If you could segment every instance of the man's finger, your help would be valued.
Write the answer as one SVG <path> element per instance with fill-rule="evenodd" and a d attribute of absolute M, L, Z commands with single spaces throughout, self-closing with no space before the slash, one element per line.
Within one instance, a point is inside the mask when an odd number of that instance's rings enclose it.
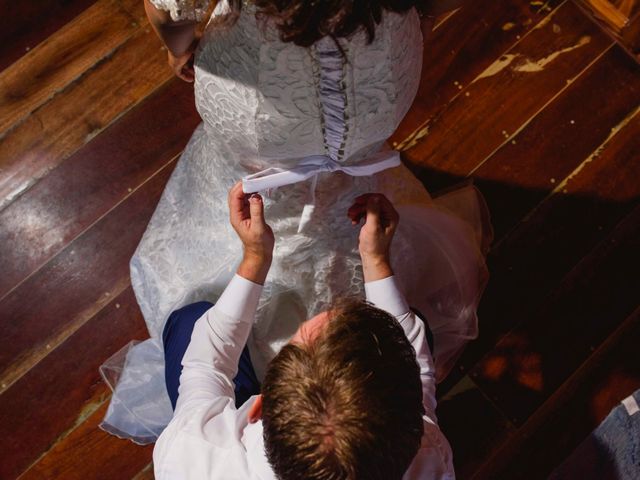
<path fill-rule="evenodd" d="M 244 193 L 242 190 L 242 182 L 237 182 L 229 191 L 228 200 L 230 206 L 235 205 L 241 205 L 244 198 Z"/>
<path fill-rule="evenodd" d="M 252 194 L 249 200 L 249 205 L 250 215 L 252 223 L 256 222 L 259 224 L 264 224 L 264 207 L 262 199 L 260 195 L 256 194 Z"/>
<path fill-rule="evenodd" d="M 395 209 L 393 205 L 386 197 L 382 195 L 380 201 L 381 211 L 386 223 L 393 227 L 397 226 L 399 219 L 399 214 Z"/>
<path fill-rule="evenodd" d="M 245 195 L 242 190 L 242 183 L 238 182 L 233 186 L 229 192 L 228 199 L 229 209 L 232 222 L 242 220 L 245 216 L 243 213 L 245 209 Z"/>
<path fill-rule="evenodd" d="M 366 206 L 366 214 L 365 225 L 369 225 L 375 228 L 380 228 L 380 199 L 376 196 L 371 196 L 368 200 Z"/>

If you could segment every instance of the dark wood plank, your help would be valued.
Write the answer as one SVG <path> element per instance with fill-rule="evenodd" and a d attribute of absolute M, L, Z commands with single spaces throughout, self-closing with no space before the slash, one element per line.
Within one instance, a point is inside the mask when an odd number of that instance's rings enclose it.
<path fill-rule="evenodd" d="M 0 212 L 0 244 L 4 253 L 0 258 L 0 269 L 3 273 L 0 282 L 0 298 L 44 263 L 135 189 L 180 152 L 200 120 L 195 109 L 192 86 L 175 78 L 137 106 L 65 161 L 26 193 Z"/>
<path fill-rule="evenodd" d="M 144 2 L 140 2 L 139 0 L 117 0 L 120 6 L 124 11 L 128 12 L 135 22 L 145 26 L 145 27 L 149 26 L 148 20 L 146 14 L 144 10 Z"/>
<path fill-rule="evenodd" d="M 636 273 L 640 267 L 640 201 L 635 199 L 635 208 L 618 226 L 607 239 L 600 244 L 571 271 L 546 303 L 500 341 L 496 346 L 472 371 L 472 377 L 514 423 L 521 424 L 581 365 L 593 349 L 597 348 L 639 304 L 640 278 Z M 598 212 L 583 203 L 579 205 L 590 212 L 594 222 L 591 228 L 596 229 L 599 224 Z M 538 260 L 547 258 L 548 252 L 537 252 Z M 617 212 L 607 209 L 613 217 Z M 558 261 L 558 255 L 553 255 L 553 260 Z M 624 184 L 619 184 L 620 190 L 624 190 Z"/>
<path fill-rule="evenodd" d="M 452 446 L 455 470 L 458 478 L 469 478 L 476 468 L 484 462 L 486 455 L 509 438 L 514 431 L 513 427 L 491 403 L 469 377 L 463 377 L 438 403 L 437 413 L 440 427 Z"/>
<path fill-rule="evenodd" d="M 61 441 L 45 456 L 20 477 L 20 480 L 76 480 L 96 479 L 105 480 L 120 480 L 133 477 L 151 460 L 153 449 L 152 445 L 142 447 L 125 440 L 119 439 L 100 430 L 98 426 L 105 414 L 107 405 L 105 404 L 93 414 L 82 424 Z"/>
<path fill-rule="evenodd" d="M 404 159 L 409 163 L 447 172 L 452 175 L 467 176 L 503 144 L 511 141 L 513 136 L 586 68 L 603 54 L 612 44 L 611 39 L 576 9 L 572 2 L 564 4 L 550 17 L 527 35 L 507 53 L 488 68 L 467 87 L 464 92 L 448 104 L 446 109 L 426 126 L 428 133 L 415 147 L 405 151 Z"/>
<path fill-rule="evenodd" d="M 100 0 L 50 37 L 27 53 L 18 61 L 0 73 L 0 135 L 1 135 L 87 70 L 104 57 L 110 54 L 127 40 L 139 29 L 139 25 L 132 16 L 121 8 L 117 0 Z"/>
<path fill-rule="evenodd" d="M 14 478 L 51 447 L 66 432 L 84 422 L 87 416 L 103 403 L 110 393 L 108 388 L 101 380 L 98 371 L 100 364 L 134 338 L 143 339 L 148 336 L 145 324 L 139 311 L 132 289 L 129 287 L 116 297 L 99 312 L 11 387 L 0 395 L 0 445 L 4 459 L 0 467 L 0 478 Z M 70 455 L 76 462 L 84 459 L 74 454 Z M 100 452 L 94 452 L 92 460 L 98 456 Z M 54 478 L 46 475 L 39 478 Z"/>
<path fill-rule="evenodd" d="M 640 67 L 619 48 L 612 48 L 573 83 L 553 102 L 540 113 L 518 134 L 511 141 L 504 145 L 474 172 L 475 183 L 483 192 L 491 212 L 496 239 L 501 239 L 510 230 L 533 208 L 549 194 L 610 136 L 612 128 L 617 126 L 640 106 Z"/>
<path fill-rule="evenodd" d="M 632 20 L 628 27 L 624 29 L 621 36 L 620 43 L 635 60 L 640 63 L 640 14 L 638 14 L 635 19 Z"/>
<path fill-rule="evenodd" d="M 27 52 L 70 21 L 76 16 L 96 2 L 96 0 L 51 0 L 23 1 L 1 0 L 0 9 L 3 13 L 0 17 L 0 72 L 6 68 Z"/>
<path fill-rule="evenodd" d="M 498 449 L 487 463 L 479 470 L 474 478 L 489 479 L 546 478 L 553 468 L 560 464 L 599 424 L 618 403 L 640 387 L 640 364 L 637 360 L 637 340 L 640 336 L 640 309 L 637 309 L 585 363 L 539 410 L 518 432 Z M 527 465 L 526 476 L 523 469 L 522 465 Z"/>
<path fill-rule="evenodd" d="M 166 52 L 162 51 L 155 35 L 149 30 L 140 31 L 111 56 L 36 111 L 4 137 L 0 143 L 0 168 L 4 172 L 0 181 L 0 208 L 4 207 L 95 136 L 130 108 L 138 103 L 170 78 L 172 74 L 166 63 Z"/>
<path fill-rule="evenodd" d="M 35 274 L 4 298 L 0 303 L 0 328 L 3 332 L 4 347 L 0 351 L 0 386 L 5 389 L 27 372 L 31 368 L 83 325 L 116 295 L 129 286 L 129 260 L 139 241 L 175 163 L 172 162 L 76 240 L 69 245 Z"/>
<path fill-rule="evenodd" d="M 485 196 L 491 213 L 497 244 L 532 209 L 549 195 L 611 135 L 611 128 L 617 129 L 632 116 L 640 104 L 640 68 L 618 48 L 612 48 L 583 74 L 543 111 L 539 114 L 510 142 L 502 147 L 474 173 L 475 182 Z M 526 283 L 526 269 L 521 273 L 522 277 L 514 278 L 513 269 L 520 261 L 520 256 L 531 257 L 525 248 L 539 248 L 529 243 L 527 247 L 502 250 L 494 245 L 494 250 L 489 257 L 491 278 L 480 308 L 480 340 L 471 343 L 459 363 L 461 371 L 455 372 L 439 389 L 445 392 L 492 347 L 497 337 L 512 328 L 526 300 L 531 304 L 535 303 L 535 293 L 541 285 L 533 286 L 531 296 L 524 287 L 513 293 L 513 281 Z M 439 175 L 443 184 L 456 182 L 438 173 L 417 168 L 416 173 L 422 178 L 432 180 Z M 578 244 L 586 240 L 585 251 L 608 233 L 603 229 L 595 239 L 593 235 L 578 239 Z M 544 283 L 550 289 L 554 285 L 549 278 Z M 572 255 L 567 258 L 577 263 L 579 256 Z M 527 235 L 539 235 L 532 228 Z"/>
<path fill-rule="evenodd" d="M 519 324 L 534 307 L 559 284 L 563 276 L 607 234 L 637 203 L 640 196 L 640 186 L 631 172 L 640 168 L 640 158 L 637 154 L 639 145 L 640 113 L 636 112 L 632 117 L 624 120 L 614 128 L 612 139 L 577 166 L 566 185 L 564 181 L 556 183 L 556 191 L 498 245 L 489 256 L 489 266 L 492 276 L 480 307 L 481 334 L 478 340 L 470 344 L 459 362 L 465 370 L 471 368 L 494 344 L 497 338 Z M 494 209 L 501 208 L 496 202 Z"/>
<path fill-rule="evenodd" d="M 547 17 L 561 1 L 553 0 L 536 6 L 527 0 L 506 0 L 488 1 L 468 2 L 434 31 L 431 37 L 426 40 L 423 57 L 423 69 L 419 89 L 414 103 L 391 140 L 393 147 L 402 150 L 409 148 L 417 142 L 427 133 L 425 129 L 430 119 L 434 118 L 478 76 L 498 58 Z"/>
<path fill-rule="evenodd" d="M 513 437 L 513 428 L 468 377 L 449 395 L 442 400 L 439 415 L 445 432 L 449 437 L 454 447 L 454 456 L 460 478 L 468 478 L 493 450 L 495 445 L 509 443 Z M 103 414 L 94 414 L 86 425 L 82 425 L 70 434 L 64 437 L 53 448 L 46 457 L 43 457 L 31 469 L 25 478 L 130 478 L 138 473 L 144 465 L 148 464 L 149 458 L 148 457 L 143 461 L 143 458 L 135 456 L 134 450 L 136 448 L 126 443 L 127 447 L 120 450 L 113 450 L 120 447 L 111 447 L 113 441 L 113 445 L 121 445 L 120 441 L 112 438 L 106 438 L 102 433 L 94 429 Z M 476 17 L 477 24 L 466 38 L 465 28 L 459 25 L 450 32 L 458 31 L 462 35 L 458 52 L 468 52 L 470 54 L 475 52 L 493 51 L 491 48 L 499 49 L 495 45 L 501 45 L 501 42 L 505 42 L 505 47 L 508 45 L 508 37 L 513 41 L 513 34 L 524 36 L 542 18 L 545 16 L 536 14 L 534 10 L 528 10 L 529 6 L 521 2 L 517 5 L 510 3 L 512 6 L 509 12 L 515 12 L 517 16 L 519 11 L 523 19 L 510 22 L 510 18 L 502 24 L 497 20 L 498 17 L 491 17 L 491 15 L 507 15 L 503 12 L 500 12 L 499 6 L 506 5 L 496 1 L 496 5 L 484 5 L 486 10 L 490 10 L 486 17 Z M 424 84 L 421 91 L 423 96 L 427 96 L 427 87 L 431 88 L 430 85 L 435 85 L 434 90 L 440 93 L 426 100 L 424 110 L 417 116 L 413 123 L 420 121 L 428 116 L 424 113 L 428 111 L 437 112 L 433 116 L 439 121 L 439 114 L 448 115 L 446 108 L 444 112 L 440 112 L 457 93 L 460 98 L 464 97 L 465 89 L 463 89 L 472 82 L 473 79 L 490 66 L 489 64 L 497 57 L 497 54 L 492 59 L 490 55 L 483 57 L 479 52 L 480 58 L 469 67 L 469 71 L 473 71 L 473 69 L 479 69 L 472 74 L 466 72 L 463 65 L 471 59 L 458 58 L 466 54 L 459 53 L 459 56 L 453 56 L 447 58 L 445 44 L 441 44 L 440 58 L 446 60 L 447 65 L 445 73 L 434 71 L 432 79 L 422 83 Z M 514 219 L 530 207 L 524 208 L 524 207 L 533 205 L 546 195 L 553 185 L 538 189 L 536 185 L 526 185 L 521 187 L 528 190 L 536 190 L 533 196 L 519 203 L 511 212 L 505 212 L 504 217 L 500 217 L 502 232 L 506 232 L 511 224 L 506 221 L 507 218 Z M 71 232 L 76 226 L 73 225 L 73 222 L 90 222 L 87 219 L 99 209 L 100 205 L 89 205 L 87 210 L 72 201 L 65 207 L 72 217 L 77 214 L 77 217 L 69 220 L 68 224 L 65 219 L 57 219 L 62 222 L 57 233 Z M 608 115 L 606 118 L 618 118 L 625 107 L 621 104 L 622 96 L 611 96 L 613 105 L 603 105 L 603 116 Z M 547 142 L 546 137 L 543 136 L 539 138 L 540 143 L 546 144 L 547 152 L 553 153 L 555 147 L 561 152 L 561 134 L 552 134 L 547 130 L 546 135 L 554 135 L 554 137 Z M 597 144 L 595 139 L 586 139 L 583 137 L 589 126 L 580 126 L 582 133 L 577 134 L 564 125 L 564 135 L 572 135 L 567 142 L 580 142 L 584 139 Z M 494 258 L 499 268 L 502 268 L 504 272 L 509 272 L 508 268 L 510 265 L 507 260 L 509 252 L 515 253 L 517 248 L 505 249 L 505 255 Z M 83 303 L 77 308 L 84 315 L 83 309 L 86 309 L 88 313 L 83 318 L 89 318 L 105 301 L 100 300 L 88 306 L 86 302 Z M 628 89 L 631 84 L 623 74 L 614 73 L 612 70 L 611 75 L 615 78 L 611 80 L 601 79 L 602 82 L 607 82 L 607 85 L 615 85 L 615 79 L 622 83 L 623 87 Z M 116 190 L 113 197 L 105 190 L 100 192 L 99 196 L 105 195 L 103 198 L 116 198 L 115 196 L 122 194 L 122 189 L 129 186 L 117 184 L 117 178 L 115 174 L 113 177 L 112 187 Z M 513 292 L 515 286 L 511 285 L 510 289 L 505 289 L 509 279 L 513 279 L 509 273 L 499 278 L 505 278 L 504 283 L 500 283 L 500 288 L 495 291 L 500 293 L 504 298 L 505 292 Z M 488 176 L 486 182 L 507 183 L 508 179 L 515 178 L 515 171 L 512 178 L 505 171 L 504 176 L 492 177 Z M 594 123 L 593 128 L 595 129 L 594 137 L 600 138 L 605 134 L 604 128 L 609 128 L 609 120 L 601 122 L 604 124 L 607 123 L 604 127 Z M 52 308 L 63 313 L 55 316 L 64 318 L 65 312 L 55 300 L 45 299 L 45 301 L 49 302 L 48 310 Z M 491 42 L 484 42 L 486 45 L 472 45 L 473 41 L 479 38 L 490 38 L 489 32 L 495 37 L 494 45 Z M 81 459 L 94 458 L 95 451 L 98 451 L 96 466 L 82 464 Z M 588 251 L 587 244 L 592 245 L 598 239 L 592 235 L 588 237 L 583 245 L 585 251 Z M 50 251 L 34 262 L 31 268 L 37 267 L 39 261 L 56 252 L 54 247 Z M 48 275 L 52 275 L 59 283 L 62 277 L 55 269 L 50 269 Z M 552 276 L 552 285 L 548 287 L 551 288 L 558 283 L 563 273 L 560 273 L 557 276 Z M 131 463 L 135 464 L 135 468 L 127 464 L 122 466 L 120 462 L 132 455 Z M 492 21 L 491 29 L 484 30 L 485 26 L 483 21 L 478 21 L 478 18 Z M 43 288 L 49 286 L 49 291 L 54 291 L 52 286 L 54 282 L 46 281 L 46 277 L 41 278 L 41 283 L 43 278 L 45 285 Z M 13 389 L 32 373 L 39 365 L 37 366 L 14 384 Z M 496 155 L 504 154 L 503 161 L 508 158 L 508 149 L 501 150 Z M 37 284 L 30 279 L 25 283 L 31 286 L 31 290 L 35 290 Z M 20 287 L 23 300 L 31 291 Z M 125 174 L 134 178 L 136 174 L 142 175 L 140 172 L 132 170 Z M 615 206 L 618 217 L 624 214 L 623 209 L 630 206 L 624 205 L 619 211 Z M 607 233 L 608 226 L 604 225 L 599 235 L 604 236 Z M 574 255 L 568 264 L 580 256 L 580 252 L 569 252 Z M 483 322 L 483 327 L 491 321 L 490 317 L 484 315 L 480 318 L 488 320 Z M 535 232 L 537 229 L 544 228 L 544 224 L 539 224 L 528 232 Z M 113 291 L 120 291 L 126 283 L 119 283 Z M 536 301 L 536 291 L 531 294 L 531 298 L 525 297 L 527 300 Z M 507 85 L 513 80 L 507 75 L 503 79 Z M 467 174 L 461 171 L 453 171 L 454 175 L 463 176 Z M 510 23 L 516 24 L 502 31 L 501 27 Z M 479 6 L 486 2 L 478 2 L 480 5 L 474 6 L 474 8 L 479 11 L 484 10 Z M 521 85 L 518 91 L 520 95 L 527 91 Z M 589 105 L 597 105 L 596 99 L 589 99 Z M 75 297 L 67 295 L 67 301 L 75 302 Z M 572 55 L 585 47 L 566 53 L 566 55 Z M 528 163 L 522 167 L 524 172 L 532 166 Z M 578 84 L 576 80 L 575 85 L 568 85 L 566 93 Z M 538 131 L 542 136 L 544 131 L 542 122 Z M 513 169 L 519 157 L 515 157 L 511 163 Z M 146 223 L 146 220 L 131 220 L 140 224 Z M 587 82 L 581 87 L 585 93 L 587 91 Z M 566 174 L 557 176 L 558 184 Z M 35 310 L 36 316 L 47 309 Z M 520 138 L 524 139 L 525 137 L 515 137 L 508 140 L 516 139 L 519 145 Z M 548 265 L 542 265 L 541 270 L 551 268 Z M 553 33 L 553 23 L 547 25 Z M 616 63 L 612 61 L 609 61 L 612 68 L 615 67 Z M 533 19 L 532 23 L 525 25 L 529 18 Z M 27 195 L 29 195 L 38 188 L 38 184 Z M 66 335 L 78 326 L 73 325 Z M 442 33 L 442 38 L 453 40 Z M 35 249 L 30 253 L 37 256 L 38 254 Z M 34 278 L 39 278 L 40 272 L 35 273 Z M 452 17 L 448 23 L 453 22 L 457 16 Z M 554 166 L 550 159 L 546 165 Z M 528 35 L 538 34 L 537 29 Z M 548 65 L 550 69 L 555 64 L 555 61 Z M 45 357 L 40 363 L 46 362 L 49 357 Z M 554 102 L 546 108 L 553 109 Z M 579 158 L 581 154 L 575 153 L 575 159 Z M 60 248 L 66 240 L 60 240 Z M 98 268 L 106 264 L 98 262 Z M 53 188 L 48 191 L 55 196 Z M 562 55 L 556 61 L 560 61 L 564 57 Z M 580 149 L 587 149 L 587 147 L 581 145 Z M 561 165 L 564 169 L 569 163 Z M 57 174 L 54 170 L 49 176 Z M 50 265 L 46 265 L 43 270 L 48 269 Z M 68 251 L 66 250 L 61 253 L 60 257 Z M 77 145 L 69 150 L 73 152 Z M 562 248 L 565 248 L 568 242 L 564 243 Z M 119 273 L 116 276 L 124 280 Z M 40 301 L 36 293 L 36 302 Z M 33 357 L 34 361 L 42 357 Z M 593 85 L 597 84 L 594 76 Z M 573 211 L 572 209 L 566 209 L 562 211 Z M 617 122 L 612 120 L 611 126 Z M 598 181 L 597 177 L 590 181 Z M 54 223 L 54 231 L 58 224 Z M 69 234 L 69 239 L 73 238 L 73 235 Z M 537 59 L 541 57 L 537 56 L 531 58 Z M 440 168 L 439 165 L 434 165 L 435 168 Z M 79 146 L 85 141 L 78 142 Z M 558 114 L 562 113 L 558 107 Z M 519 253 L 524 254 L 524 249 Z M 608 58 L 609 54 L 602 58 Z M 456 72 L 460 73 L 460 79 Z M 559 101 L 564 93 L 556 101 Z M 429 113 L 428 118 L 433 117 Z M 505 144 L 505 147 L 509 147 L 509 144 Z M 511 204 L 505 210 L 511 208 Z M 504 210 L 500 210 L 500 216 Z M 80 267 L 74 267 L 79 271 Z M 491 101 L 495 101 L 493 96 Z M 530 137 L 532 142 L 534 137 Z M 562 270 L 558 267 L 558 272 Z M 63 348 L 64 344 L 58 348 Z M 114 453 L 116 451 L 119 453 L 117 455 Z M 567 67 L 566 71 L 571 70 Z M 68 156 L 68 153 L 62 155 Z M 613 220 L 611 226 L 616 220 Z M 124 475 L 121 475 L 121 472 L 124 472 Z M 66 184 L 60 183 L 61 186 Z M 554 278 L 556 283 L 553 284 Z M 126 183 L 124 179 L 122 183 Z M 590 208 L 588 204 L 586 208 Z M 84 462 L 84 463 L 91 463 L 91 462 Z"/>

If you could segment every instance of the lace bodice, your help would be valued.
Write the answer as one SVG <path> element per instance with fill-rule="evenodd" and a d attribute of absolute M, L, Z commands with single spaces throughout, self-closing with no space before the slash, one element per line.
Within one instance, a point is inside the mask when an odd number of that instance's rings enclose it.
<path fill-rule="evenodd" d="M 341 50 L 328 36 L 309 49 L 279 41 L 276 29 L 256 20 L 254 7 L 247 3 L 236 23 L 229 28 L 211 25 L 206 30 L 196 57 L 196 102 L 208 132 L 232 151 L 245 156 L 242 161 L 249 170 L 263 169 L 269 166 L 288 166 L 305 156 L 329 153 L 322 115 L 322 74 L 331 58 L 339 58 L 339 81 L 344 101 L 345 134 L 339 146 L 341 160 L 349 164 L 376 150 L 393 132 L 408 109 L 415 95 L 420 77 L 422 40 L 418 15 L 414 10 L 405 15 L 386 12 L 377 28 L 374 41 L 368 45 L 366 34 L 360 31 L 348 39 L 339 39 Z M 208 0 L 152 0 L 157 7 L 169 11 L 174 19 L 201 19 L 208 7 Z M 212 15 L 221 15 L 228 11 L 227 0 L 221 0 Z"/>
<path fill-rule="evenodd" d="M 197 105 L 208 133 L 232 151 L 243 156 L 242 163 L 250 172 L 272 166 L 290 166 L 306 155 L 336 153 L 340 161 L 350 164 L 378 149 L 393 132 L 408 109 L 415 95 L 419 79 L 422 42 L 418 15 L 414 12 L 404 15 L 387 13 L 376 31 L 376 39 L 369 45 L 363 31 L 352 38 L 339 40 L 344 56 L 333 40 L 326 37 L 310 48 L 280 42 L 274 29 L 257 22 L 251 6 L 244 8 L 236 24 L 226 29 L 211 26 L 207 29 L 196 58 L 196 93 Z M 328 142 L 325 103 L 328 98 L 322 80 L 332 61 L 339 70 L 337 81 L 342 91 L 341 113 L 344 117 L 344 134 L 332 151 Z M 225 4 L 221 3 L 214 14 L 224 12 Z"/>
<path fill-rule="evenodd" d="M 132 262 L 132 281 L 152 336 L 158 336 L 169 312 L 193 299 L 209 298 L 225 284 L 240 251 L 237 239 L 229 225 L 224 201 L 229 187 L 245 176 L 272 167 L 292 168 L 311 155 L 324 155 L 345 166 L 367 162 L 393 132 L 413 101 L 420 77 L 422 40 L 418 15 L 413 10 L 405 14 L 385 13 L 370 45 L 364 31 L 336 42 L 327 36 L 308 49 L 279 41 L 276 29 L 257 20 L 254 8 L 246 4 L 236 22 L 228 28 L 210 20 L 195 55 L 195 102 L 203 121 L 191 140 L 168 185 Z M 265 214 L 272 223 L 277 242 L 264 307 L 258 316 L 267 320 L 279 316 L 268 312 L 285 304 L 271 299 L 281 292 L 294 291 L 302 310 L 295 315 L 300 319 L 327 307 L 335 296 L 362 294 L 362 284 L 355 231 L 343 218 L 354 197 L 365 192 L 381 191 L 398 204 L 430 200 L 420 183 L 405 169 L 391 169 L 386 176 L 350 177 L 340 174 L 322 174 L 311 184 L 305 182 L 271 191 L 265 200 Z M 190 15 L 183 1 L 153 0 L 157 6 Z M 274 333 L 270 320 L 258 321 L 253 331 L 255 339 Z M 310 196 L 315 204 L 302 235 L 300 227 Z M 230 6 L 223 0 L 216 7 L 212 16 L 225 14 Z M 292 332 L 276 332 L 281 342 Z M 210 259 L 212 250 L 219 259 Z"/>

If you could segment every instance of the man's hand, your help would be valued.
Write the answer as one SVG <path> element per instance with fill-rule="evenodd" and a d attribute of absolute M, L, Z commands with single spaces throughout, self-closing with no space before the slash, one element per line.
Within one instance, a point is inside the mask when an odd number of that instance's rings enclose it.
<path fill-rule="evenodd" d="M 266 223 L 264 217 L 264 207 L 262 199 L 258 194 L 247 195 L 243 192 L 241 182 L 239 182 L 230 190 L 228 198 L 231 224 L 243 244 L 244 255 L 237 274 L 255 283 L 264 284 L 271 263 L 274 245 L 274 235 L 271 228 Z"/>
<path fill-rule="evenodd" d="M 359 249 L 362 261 L 365 283 L 377 280 L 393 275 L 390 263 L 390 245 L 399 221 L 399 215 L 387 198 L 383 194 L 369 193 L 355 199 L 347 214 L 354 225 L 358 224 L 363 217 L 365 222 L 361 229 L 359 237 Z"/>

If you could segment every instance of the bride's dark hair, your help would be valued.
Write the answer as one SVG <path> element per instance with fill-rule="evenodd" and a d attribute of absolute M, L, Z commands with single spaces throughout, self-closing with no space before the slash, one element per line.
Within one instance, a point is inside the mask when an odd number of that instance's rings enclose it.
<path fill-rule="evenodd" d="M 375 37 L 375 26 L 381 22 L 383 10 L 404 13 L 415 7 L 421 12 L 428 0 L 253 0 L 252 2 L 257 8 L 257 15 L 262 18 L 272 20 L 279 31 L 281 41 L 292 42 L 300 46 L 308 47 L 327 35 L 335 38 L 346 37 L 361 29 L 366 31 L 370 43 Z M 242 8 L 243 0 L 230 0 L 233 13 L 238 14 Z"/>

